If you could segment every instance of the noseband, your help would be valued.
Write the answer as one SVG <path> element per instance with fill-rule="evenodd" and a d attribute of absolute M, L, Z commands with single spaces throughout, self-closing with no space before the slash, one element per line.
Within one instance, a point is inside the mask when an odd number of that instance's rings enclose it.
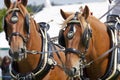
<path fill-rule="evenodd" d="M 11 39 L 13 36 L 17 36 L 21 37 L 24 43 L 26 43 L 28 39 L 28 38 L 29 37 L 25 38 L 18 32 L 13 32 L 8 38 L 9 44 L 10 46 Z"/>

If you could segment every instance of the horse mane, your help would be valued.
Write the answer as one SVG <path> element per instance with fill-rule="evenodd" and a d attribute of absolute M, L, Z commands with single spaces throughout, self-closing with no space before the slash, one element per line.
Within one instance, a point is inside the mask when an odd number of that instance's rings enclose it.
<path fill-rule="evenodd" d="M 103 23 L 98 19 L 94 16 L 92 15 L 88 17 L 88 22 L 91 26 L 93 29 L 93 27 L 97 27 L 97 30 L 102 30 L 107 31 L 107 28 L 104 23 Z M 95 25 L 97 26 L 94 26 Z"/>

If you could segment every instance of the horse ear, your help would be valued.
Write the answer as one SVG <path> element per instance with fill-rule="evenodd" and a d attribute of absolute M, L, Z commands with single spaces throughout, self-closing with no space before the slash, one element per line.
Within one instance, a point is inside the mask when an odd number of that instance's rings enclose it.
<path fill-rule="evenodd" d="M 11 4 L 11 1 L 9 0 L 4 0 L 4 4 L 5 4 L 7 8 L 9 8 Z"/>
<path fill-rule="evenodd" d="M 72 13 L 69 13 L 65 12 L 61 9 L 60 8 L 60 12 L 63 18 L 63 19 L 67 19 L 71 14 L 72 16 Z"/>
<path fill-rule="evenodd" d="M 25 6 L 27 6 L 28 0 L 21 0 L 21 3 Z M 18 1 L 19 1 L 20 0 L 18 0 Z"/>
<path fill-rule="evenodd" d="M 84 18 L 87 19 L 89 15 L 89 10 L 88 6 L 85 6 L 84 10 L 83 11 L 82 16 L 86 17 Z"/>

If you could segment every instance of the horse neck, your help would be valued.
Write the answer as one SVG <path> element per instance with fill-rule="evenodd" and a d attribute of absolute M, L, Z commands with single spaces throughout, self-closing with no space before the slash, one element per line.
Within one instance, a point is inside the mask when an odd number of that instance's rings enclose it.
<path fill-rule="evenodd" d="M 35 50 L 33 51 L 37 51 L 41 52 L 42 40 L 40 34 L 37 30 L 37 27 L 35 26 L 37 26 L 33 19 L 29 20 L 31 21 L 30 24 L 30 33 L 28 41 L 26 45 L 27 45 L 26 48 L 27 46 L 27 50 L 31 51 Z M 18 66 L 20 67 L 18 67 L 20 72 L 23 73 L 29 72 L 33 70 L 38 66 L 40 58 L 40 54 L 27 54 L 27 58 L 19 62 L 18 61 Z"/>
<path fill-rule="evenodd" d="M 100 56 L 110 49 L 110 38 L 107 32 L 107 28 L 104 23 L 101 22 L 97 19 L 93 17 L 92 16 L 89 20 L 90 25 L 92 29 L 92 37 L 90 41 L 90 43 L 88 51 L 86 58 L 88 62 L 92 61 L 93 59 L 94 63 L 88 68 L 87 69 L 88 78 L 89 76 L 91 80 L 93 79 L 97 80 L 95 79 L 99 79 L 97 78 L 100 77 L 105 74 L 105 70 L 106 71 L 108 66 L 109 56 L 108 56 L 109 54 L 105 56 L 102 58 L 100 58 Z M 94 71 L 91 72 L 91 70 L 93 70 L 94 68 Z M 99 73 L 99 77 L 98 75 Z M 99 58 L 101 59 L 98 59 Z M 95 73 L 97 74 L 94 74 Z"/>
<path fill-rule="evenodd" d="M 90 44 L 89 50 L 90 50 L 94 51 L 92 53 L 92 55 L 97 55 L 97 56 L 93 58 L 97 58 L 101 55 L 105 53 L 103 52 L 106 52 L 110 47 L 110 40 L 107 30 L 107 28 L 104 23 L 100 22 L 97 18 L 93 17 L 90 17 L 89 21 L 90 25 L 90 26 L 92 29 L 92 37 L 90 41 L 91 41 Z M 92 50 L 93 49 L 95 50 Z"/>
<path fill-rule="evenodd" d="M 89 22 L 92 29 L 96 31 L 103 31 L 107 32 L 107 28 L 104 23 L 103 23 L 96 18 L 97 17 L 91 16 L 90 16 L 88 20 L 88 22 Z M 98 33 L 97 32 L 97 34 L 98 34 Z M 101 33 L 100 32 L 100 34 L 101 34 Z"/>
<path fill-rule="evenodd" d="M 39 33 L 37 29 L 38 29 L 38 27 L 36 23 L 33 19 L 31 19 L 30 30 L 30 34 L 29 39 L 27 44 L 27 48 L 30 50 L 36 50 L 41 51 L 42 41 L 42 37 L 40 33 Z"/>

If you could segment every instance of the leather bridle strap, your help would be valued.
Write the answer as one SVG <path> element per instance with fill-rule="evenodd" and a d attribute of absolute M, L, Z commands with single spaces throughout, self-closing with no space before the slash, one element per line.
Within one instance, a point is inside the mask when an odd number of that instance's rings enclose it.
<path fill-rule="evenodd" d="M 24 43 L 26 43 L 28 38 L 24 38 L 19 32 L 14 32 L 7 38 L 10 46 L 11 39 L 13 36 L 17 36 L 21 37 Z"/>
<path fill-rule="evenodd" d="M 71 53 L 69 52 L 76 54 L 81 58 L 84 59 L 86 54 L 86 51 L 82 52 L 81 51 L 74 48 L 66 48 L 65 51 L 65 55 Z"/>
<path fill-rule="evenodd" d="M 66 48 L 65 50 L 65 54 L 68 54 L 69 52 L 77 54 L 78 54 L 82 53 L 78 50 L 74 48 Z"/>

